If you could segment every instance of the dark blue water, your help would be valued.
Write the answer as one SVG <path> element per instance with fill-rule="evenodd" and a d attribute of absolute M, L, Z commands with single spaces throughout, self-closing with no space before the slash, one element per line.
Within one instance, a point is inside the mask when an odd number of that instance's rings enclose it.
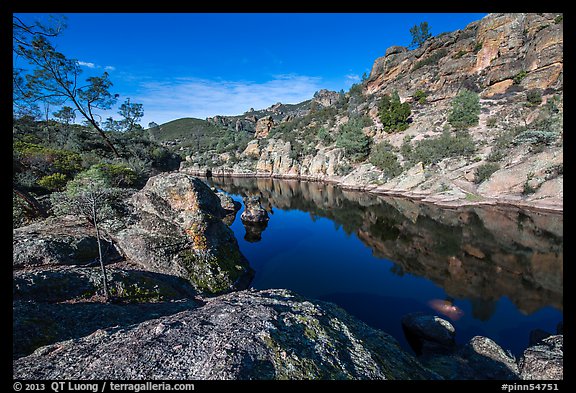
<path fill-rule="evenodd" d="M 455 326 L 457 342 L 464 343 L 477 334 L 489 337 L 517 356 L 527 347 L 530 331 L 537 328 L 555 333 L 557 324 L 562 320 L 562 215 L 549 215 L 513 209 L 475 208 L 447 210 L 402 199 L 376 197 L 363 193 L 345 192 L 335 187 L 313 183 L 244 179 L 211 179 L 210 184 L 228 193 L 236 200 L 242 202 L 242 195 L 260 195 L 263 206 L 269 210 L 270 219 L 267 227 L 254 237 L 253 230 L 245 241 L 246 230 L 240 218 L 241 209 L 231 227 L 238 240 L 240 248 L 256 272 L 252 285 L 256 289 L 287 288 L 308 297 L 334 302 L 371 326 L 382 329 L 397 338 L 405 348 L 409 348 L 401 328 L 400 318 L 409 312 L 422 311 L 444 317 Z M 428 303 L 433 299 L 449 301 L 463 312 L 460 318 L 442 315 Z"/>

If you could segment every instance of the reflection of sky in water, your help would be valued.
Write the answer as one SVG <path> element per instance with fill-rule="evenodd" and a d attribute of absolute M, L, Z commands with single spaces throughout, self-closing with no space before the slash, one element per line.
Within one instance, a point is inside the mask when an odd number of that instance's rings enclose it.
<path fill-rule="evenodd" d="M 462 313 L 462 317 L 450 320 L 456 328 L 457 342 L 465 342 L 475 335 L 483 335 L 491 338 L 517 355 L 527 346 L 530 329 L 539 328 L 555 333 L 556 325 L 562 318 L 562 312 L 545 304 L 529 315 L 520 311 L 513 301 L 504 296 L 491 300 L 484 300 L 480 298 L 460 298 L 448 295 L 440 285 L 423 276 L 415 275 L 386 259 L 373 256 L 373 250 L 360 240 L 355 233 L 347 234 L 342 227 L 330 219 L 298 210 L 284 210 L 274 207 L 267 228 L 257 235 L 262 237 L 255 241 L 250 236 L 245 240 L 246 231 L 240 219 L 241 209 L 231 227 L 236 234 L 241 250 L 250 262 L 256 273 L 252 286 L 257 289 L 274 288 L 288 288 L 308 297 L 332 301 L 370 325 L 390 333 L 408 349 L 400 324 L 401 317 L 408 313 L 418 311 L 441 315 L 431 307 L 429 302 L 434 299 L 451 301 Z M 453 245 L 439 244 L 438 247 L 453 248 Z M 241 196 L 233 194 L 234 199 L 241 201 Z M 518 282 L 523 279 L 518 275 Z M 483 293 L 490 292 L 484 288 Z"/>

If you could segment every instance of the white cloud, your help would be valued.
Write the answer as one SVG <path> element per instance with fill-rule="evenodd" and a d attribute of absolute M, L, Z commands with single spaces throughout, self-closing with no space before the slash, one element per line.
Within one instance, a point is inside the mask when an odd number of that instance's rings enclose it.
<path fill-rule="evenodd" d="M 271 80 L 259 83 L 251 81 L 240 81 L 210 80 L 195 78 L 178 78 L 171 81 L 157 82 L 144 82 L 140 84 L 139 94 L 133 94 L 133 102 L 143 103 L 145 115 L 140 124 L 146 125 L 152 121 L 161 124 L 171 120 L 186 117 L 204 118 L 216 115 L 235 115 L 242 114 L 250 108 L 263 109 L 278 102 L 287 103 L 297 103 L 312 98 L 313 94 L 322 88 L 321 78 L 291 74 L 273 75 Z"/>
<path fill-rule="evenodd" d="M 94 63 L 90 62 L 78 61 L 78 63 L 81 67 L 82 66 L 89 68 L 97 68 L 97 67 Z"/>
<path fill-rule="evenodd" d="M 92 62 L 78 61 L 78 64 L 81 66 L 86 67 L 92 69 L 99 69 L 103 68 L 106 71 L 114 71 L 116 67 L 108 65 L 103 67 L 99 65 Z"/>
<path fill-rule="evenodd" d="M 347 81 L 351 81 L 353 82 L 360 81 L 360 76 L 356 74 L 346 74 L 345 77 Z"/>

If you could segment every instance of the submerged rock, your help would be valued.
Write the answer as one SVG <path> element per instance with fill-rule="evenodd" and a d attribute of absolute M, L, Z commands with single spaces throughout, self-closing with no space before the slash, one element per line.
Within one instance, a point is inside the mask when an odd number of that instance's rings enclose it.
<path fill-rule="evenodd" d="M 244 203 L 245 209 L 241 215 L 241 220 L 249 222 L 268 222 L 269 218 L 267 211 L 261 206 L 260 201 L 260 197 L 256 196 L 251 197 L 244 197 Z"/>
<path fill-rule="evenodd" d="M 149 179 L 144 188 L 132 196 L 129 202 L 132 206 L 132 214 L 123 227 L 112 229 L 115 240 L 127 258 L 151 271 L 175 275 L 189 280 L 199 292 L 210 294 L 222 293 L 235 289 L 242 289 L 247 287 L 253 275 L 247 260 L 241 253 L 233 233 L 222 221 L 221 217 L 225 215 L 221 205 L 221 200 L 207 185 L 197 178 L 181 173 L 169 173 L 155 176 Z"/>
<path fill-rule="evenodd" d="M 204 306 L 128 327 L 103 330 L 77 340 L 70 340 L 40 348 L 30 355 L 13 361 L 13 373 L 15 379 L 438 379 L 437 375 L 421 365 L 413 357 L 402 350 L 396 340 L 387 334 L 367 326 L 331 303 L 307 300 L 286 290 L 265 290 L 236 292 L 210 299 Z"/>
<path fill-rule="evenodd" d="M 429 352 L 434 352 L 449 351 L 455 348 L 455 329 L 451 323 L 437 316 L 427 315 L 423 313 L 411 313 L 403 317 L 401 321 L 404 332 L 409 343 L 417 354 L 421 354 Z"/>

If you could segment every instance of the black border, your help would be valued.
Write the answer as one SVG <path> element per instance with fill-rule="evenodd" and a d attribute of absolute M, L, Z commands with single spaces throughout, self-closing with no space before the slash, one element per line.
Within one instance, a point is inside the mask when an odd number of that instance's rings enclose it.
<path fill-rule="evenodd" d="M 2 48 L 6 57 L 11 56 L 11 31 L 8 27 L 12 13 L 36 12 L 52 13 L 99 12 L 151 13 L 194 12 L 234 13 L 255 12 L 259 13 L 272 12 L 363 13 L 420 12 L 424 13 L 453 12 L 561 12 L 566 6 L 566 2 L 513 3 L 509 2 L 457 2 L 413 1 L 384 2 L 367 1 L 345 4 L 330 3 L 329 7 L 317 2 L 313 3 L 269 2 L 262 4 L 236 2 L 232 4 L 224 4 L 212 2 L 197 3 L 187 2 L 142 2 L 137 4 L 129 2 L 81 2 L 65 4 L 53 2 L 34 3 L 30 1 L 11 2 L 2 4 L 1 22 Z M 453 389 L 460 392 L 462 388 L 473 386 L 486 392 L 501 391 L 504 381 L 482 381 L 194 381 L 195 392 L 201 392 L 216 388 L 245 388 L 253 390 L 273 388 L 277 386 L 283 388 L 361 389 L 368 391 L 386 388 L 394 389 L 411 388 Z M 11 57 L 2 62 L 2 71 L 6 74 L 0 81 L 5 123 L 3 125 L 4 137 L 10 138 L 4 146 L 11 146 L 12 142 L 8 133 L 11 105 L 6 105 L 13 100 L 10 95 L 11 85 L 8 78 L 8 64 L 12 64 Z M 569 371 L 574 370 L 572 350 L 567 350 L 564 357 L 565 381 L 512 381 L 508 384 L 524 385 L 541 382 L 557 384 L 559 392 L 572 385 L 574 378 Z M 564 346 L 570 348 L 572 340 L 572 329 L 574 318 L 573 304 L 564 302 L 564 328 L 567 332 Z M 13 392 L 12 365 L 11 353 L 5 348 L 5 355 L 8 361 L 5 369 L 7 374 L 2 385 L 9 387 Z M 569 278 L 566 293 L 570 294 L 573 274 L 572 258 L 568 257 L 568 263 L 564 265 L 565 276 Z M 570 73 L 573 54 L 569 54 L 564 60 L 568 66 L 563 68 L 570 71 L 562 77 L 570 84 Z M 564 33 L 565 47 L 571 50 L 574 46 L 573 32 Z M 570 28 L 574 24 L 573 14 L 564 12 L 564 24 Z M 564 99 L 564 105 L 570 110 L 572 100 L 571 96 L 572 90 L 568 89 Z M 7 272 L 2 276 L 6 279 L 5 289 L 11 287 L 11 272 Z M 564 207 L 564 213 L 570 215 L 573 209 L 569 198 Z M 6 310 L 10 309 L 10 317 L 13 313 L 8 297 L 4 296 Z M 571 131 L 569 131 L 566 146 L 571 147 Z M 7 151 L 4 157 L 8 161 L 11 154 Z M 163 381 L 170 384 L 186 381 Z M 570 177 L 573 172 L 569 170 L 564 176 Z M 12 220 L 11 216 L 4 221 L 5 225 Z M 567 160 L 568 168 L 572 165 L 572 160 Z M 52 381 L 36 381 L 45 384 Z M 21 381 L 26 384 L 34 381 Z M 51 391 L 46 384 L 46 391 Z M 137 383 L 146 381 L 131 381 Z"/>

